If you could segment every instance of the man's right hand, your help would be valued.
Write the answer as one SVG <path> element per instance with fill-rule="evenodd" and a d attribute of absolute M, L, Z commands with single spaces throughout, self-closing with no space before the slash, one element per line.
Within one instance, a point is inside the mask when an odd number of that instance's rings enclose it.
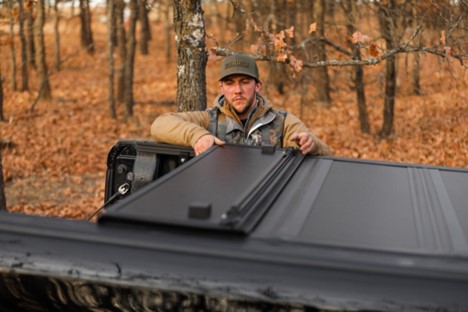
<path fill-rule="evenodd" d="M 202 153 L 209 149 L 209 148 L 215 144 L 218 145 L 223 145 L 226 143 L 225 142 L 214 136 L 210 134 L 207 134 L 198 139 L 194 146 L 194 151 L 197 156 Z"/>

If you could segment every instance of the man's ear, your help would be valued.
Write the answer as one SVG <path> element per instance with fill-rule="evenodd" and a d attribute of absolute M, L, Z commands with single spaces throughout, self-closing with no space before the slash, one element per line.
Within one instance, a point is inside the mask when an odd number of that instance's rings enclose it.
<path fill-rule="evenodd" d="M 263 84 L 263 82 L 261 81 L 257 81 L 256 84 L 255 89 L 256 93 L 259 93 L 261 91 Z"/>

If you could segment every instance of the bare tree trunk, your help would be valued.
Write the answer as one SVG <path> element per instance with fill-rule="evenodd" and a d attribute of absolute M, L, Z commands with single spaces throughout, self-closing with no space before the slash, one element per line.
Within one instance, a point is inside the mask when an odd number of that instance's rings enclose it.
<path fill-rule="evenodd" d="M 412 73 L 413 79 L 412 84 L 413 82 L 413 94 L 418 96 L 421 95 L 420 74 L 420 66 L 419 62 L 420 58 L 419 53 L 414 53 L 413 56 L 414 57 L 413 64 Z M 416 30 L 418 25 L 417 26 L 418 22 L 416 18 L 412 18 L 412 25 L 414 30 Z M 418 44 L 422 43 L 421 42 L 421 35 L 418 35 Z M 413 15 L 416 16 L 416 9 L 413 9 Z"/>
<path fill-rule="evenodd" d="M 357 100 L 359 117 L 360 129 L 362 133 L 370 133 L 370 127 L 368 114 L 367 109 L 365 90 L 364 77 L 364 71 L 362 66 L 356 66 L 355 69 L 355 82 L 354 80 L 356 91 L 356 96 Z M 361 59 L 361 55 L 359 49 L 355 46 L 354 51 L 355 59 Z"/>
<path fill-rule="evenodd" d="M 312 21 L 316 20 L 315 17 L 316 17 L 315 6 L 316 1 L 305 0 L 310 6 L 310 10 L 306 11 L 308 12 L 308 18 Z"/>
<path fill-rule="evenodd" d="M 419 62 L 420 58 L 419 53 L 414 53 L 413 58 L 414 56 L 413 68 L 413 72 L 412 70 L 413 76 L 413 94 L 418 96 L 421 95 L 420 73 L 420 66 Z"/>
<path fill-rule="evenodd" d="M 3 75 L 2 77 L 1 66 L 0 69 L 0 121 L 4 121 L 5 120 L 3 110 L 3 97 L 4 99 L 3 92 Z"/>
<path fill-rule="evenodd" d="M 322 103 L 327 107 L 331 105 L 330 86 L 330 81 L 327 67 L 326 66 L 315 69 L 316 75 L 315 83 L 317 87 L 317 100 Z M 318 26 L 317 24 L 318 32 L 320 37 L 325 37 L 325 23 L 327 12 L 327 0 L 320 0 L 320 8 L 318 14 Z M 319 41 L 317 48 L 317 54 L 319 60 L 324 61 L 327 59 L 326 51 L 324 42 Z"/>
<path fill-rule="evenodd" d="M 107 9 L 108 17 L 108 67 L 109 89 L 109 94 L 108 98 L 109 110 L 110 114 L 113 119 L 116 119 L 116 114 L 114 92 L 114 72 L 115 74 L 114 65 L 114 58 L 113 53 L 114 49 L 115 25 L 115 9 L 114 0 L 109 0 Z"/>
<path fill-rule="evenodd" d="M 268 75 L 269 84 L 275 87 L 277 92 L 282 95 L 286 94 L 285 93 L 285 86 L 288 85 L 288 81 L 289 73 L 287 72 L 286 65 L 274 62 L 273 62 L 269 64 L 269 77 Z M 287 3 L 284 1 L 273 0 L 271 7 L 271 14 L 278 18 L 271 20 L 271 24 L 270 26 L 273 32 L 280 32 L 280 30 L 284 29 L 286 24 L 287 16 L 285 12 L 287 12 Z M 268 51 L 268 53 L 274 53 L 274 51 Z"/>
<path fill-rule="evenodd" d="M 14 40 L 14 31 L 13 4 L 14 0 L 11 0 L 7 3 L 9 4 L 10 26 L 10 39 L 9 44 L 10 48 L 11 66 L 11 72 L 12 90 L 15 91 L 17 90 L 16 75 L 16 56 Z"/>
<path fill-rule="evenodd" d="M 21 91 L 29 91 L 29 80 L 28 71 L 27 64 L 28 66 L 27 53 L 27 46 L 26 39 L 24 31 L 24 23 L 25 19 L 24 8 L 24 0 L 18 0 L 19 10 L 19 33 L 21 45 L 21 74 L 22 80 Z"/>
<path fill-rule="evenodd" d="M 258 0 L 250 0 L 250 10 L 251 14 L 249 14 L 256 22 L 260 21 L 261 17 L 261 12 Z M 248 42 L 256 42 L 254 41 L 258 38 L 257 37 L 254 31 L 250 31 L 248 34 Z"/>
<path fill-rule="evenodd" d="M 223 30 L 224 29 L 228 30 L 229 28 L 231 17 L 232 17 L 231 10 L 234 11 L 233 6 L 231 2 L 229 2 L 226 6 L 226 16 Z M 222 42 L 224 42 L 224 32 L 220 32 L 222 33 L 221 38 Z M 174 4 L 175 6 L 175 3 Z"/>
<path fill-rule="evenodd" d="M 380 137 L 387 137 L 391 135 L 393 131 L 394 109 L 396 90 L 396 59 L 394 55 L 386 59 L 385 84 L 385 92 L 383 118 L 383 124 L 380 133 Z M 393 34 L 396 26 L 395 19 L 396 0 L 389 0 L 387 5 L 383 5 L 379 6 L 379 12 L 378 12 L 381 31 L 386 43 L 386 49 L 389 50 L 395 48 L 394 38 Z"/>
<path fill-rule="evenodd" d="M 170 11 L 172 0 L 167 0 L 166 3 L 165 17 L 166 25 L 165 23 L 166 37 L 166 54 L 165 52 L 166 58 L 166 62 L 169 63 L 171 59 L 171 54 L 172 38 L 171 30 L 172 26 L 170 20 Z"/>
<path fill-rule="evenodd" d="M 138 5 L 137 0 L 130 0 L 129 4 L 130 8 L 130 19 L 128 35 L 127 46 L 127 57 L 125 61 L 125 100 L 126 116 L 127 118 L 133 115 L 133 104 L 134 100 L 133 93 L 134 66 L 136 42 L 136 25 L 138 17 Z"/>
<path fill-rule="evenodd" d="M 330 20 L 334 21 L 335 11 L 335 6 L 337 2 L 338 1 L 327 1 L 327 11 L 326 13 L 329 19 Z"/>
<path fill-rule="evenodd" d="M 6 196 L 5 197 L 4 184 L 3 170 L 2 161 L 2 152 L 0 147 L 0 211 L 7 211 Z M 0 78 L 1 80 L 1 76 Z"/>
<path fill-rule="evenodd" d="M 207 57 L 205 41 L 205 35 L 204 14 L 200 0 L 174 0 L 174 20 L 176 36 L 177 58 L 177 105 L 178 111 L 185 111 L 202 110 L 206 109 L 206 71 Z"/>
<path fill-rule="evenodd" d="M 59 0 L 55 0 L 54 5 L 54 11 L 55 15 L 54 24 L 55 39 L 54 50 L 54 69 L 59 72 L 61 64 L 60 41 L 59 25 L 60 21 L 60 14 L 58 8 L 58 4 Z"/>
<path fill-rule="evenodd" d="M 111 32 L 112 36 L 111 40 L 113 41 L 113 47 L 114 47 L 118 46 L 117 27 L 116 14 L 117 16 L 116 2 L 118 1 L 114 0 L 106 0 L 107 9 L 108 11 L 111 6 L 114 11 L 112 15 L 113 16 L 111 22 L 111 28 L 109 31 Z M 109 10 L 108 12 L 107 11 L 109 17 Z"/>
<path fill-rule="evenodd" d="M 46 60 L 46 55 L 44 42 L 43 27 L 45 21 L 45 17 L 44 0 L 37 0 L 37 16 L 34 22 L 34 34 L 36 53 L 35 57 L 36 61 L 38 75 L 40 83 L 40 87 L 38 96 L 37 101 L 45 100 L 46 101 L 51 99 L 51 91 L 48 74 L 48 70 Z"/>
<path fill-rule="evenodd" d="M 235 27 L 236 33 L 240 34 L 244 31 L 245 25 L 245 17 L 240 10 L 241 9 L 235 9 L 232 18 L 233 19 L 235 23 Z M 242 0 L 237 0 L 237 2 L 239 6 L 239 8 L 243 7 Z"/>
<path fill-rule="evenodd" d="M 298 7 L 299 5 L 298 22 L 296 29 L 300 33 L 300 37 L 298 38 L 299 42 L 304 40 L 304 34 L 307 34 L 307 24 L 309 24 L 312 22 L 307 20 L 307 13 L 308 7 L 305 2 L 305 0 L 299 0 Z"/>
<path fill-rule="evenodd" d="M 367 111 L 363 67 L 361 66 L 354 66 L 354 83 L 358 108 L 360 128 L 362 133 L 369 133 L 370 129 L 369 120 Z M 346 13 L 347 17 L 347 33 L 349 38 L 351 38 L 352 34 L 357 31 L 356 22 L 357 11 L 356 8 L 356 4 L 354 0 L 346 0 L 342 5 Z M 348 39 L 348 45 L 353 51 L 353 59 L 357 60 L 361 60 L 361 56 L 360 49 L 358 44 L 354 44 Z"/>
<path fill-rule="evenodd" d="M 94 53 L 95 50 L 93 36 L 91 26 L 91 15 L 89 5 L 89 0 L 80 0 L 80 9 L 81 31 L 81 44 L 87 51 L 90 54 Z"/>
<path fill-rule="evenodd" d="M 297 35 L 300 29 L 296 20 L 297 11 L 297 7 L 298 5 L 297 0 L 292 0 L 294 1 L 289 1 L 287 6 L 288 18 L 288 23 L 284 25 L 286 26 L 283 28 L 289 28 L 290 26 L 294 26 L 295 28 L 295 34 Z M 295 46 L 297 41 L 296 36 L 292 37 L 294 38 L 290 38 L 292 47 L 293 46 Z"/>
<path fill-rule="evenodd" d="M 393 131 L 394 109 L 396 89 L 396 64 L 395 57 L 387 58 L 386 65 L 385 88 L 384 108 L 383 115 L 383 123 L 382 128 L 380 132 L 380 137 L 387 137 L 391 135 Z"/>
<path fill-rule="evenodd" d="M 120 64 L 117 73 L 117 99 L 120 103 L 124 102 L 125 86 L 125 61 L 127 58 L 127 52 L 126 33 L 124 25 L 124 14 L 125 2 L 122 0 L 115 0 L 116 18 L 117 34 L 117 38 Z"/>
<path fill-rule="evenodd" d="M 147 0 L 138 0 L 139 9 L 138 10 L 139 14 L 140 26 L 141 26 L 140 31 L 140 52 L 144 55 L 148 55 L 149 53 L 149 42 L 151 39 L 151 32 L 150 25 L 148 17 Z"/>
<path fill-rule="evenodd" d="M 29 4 L 26 10 L 27 29 L 26 34 L 27 32 L 27 57 L 30 68 L 35 69 L 36 69 L 35 53 L 34 34 L 33 8 L 33 6 Z M 31 2 L 33 1 L 29 2 L 27 3 L 33 3 Z"/>

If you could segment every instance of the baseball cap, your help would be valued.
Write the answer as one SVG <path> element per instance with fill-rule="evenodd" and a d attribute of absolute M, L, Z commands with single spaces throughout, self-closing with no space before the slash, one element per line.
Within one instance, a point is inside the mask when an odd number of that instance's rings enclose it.
<path fill-rule="evenodd" d="M 223 59 L 221 66 L 221 72 L 219 80 L 223 80 L 227 76 L 235 74 L 242 74 L 247 75 L 259 81 L 259 71 L 256 63 L 254 59 L 248 55 L 242 54 L 233 54 Z"/>

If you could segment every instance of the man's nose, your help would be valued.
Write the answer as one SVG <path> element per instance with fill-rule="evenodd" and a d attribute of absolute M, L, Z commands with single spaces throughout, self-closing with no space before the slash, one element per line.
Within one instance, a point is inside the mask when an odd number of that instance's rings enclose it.
<path fill-rule="evenodd" d="M 234 83 L 233 88 L 235 93 L 241 93 L 242 91 L 241 84 L 237 82 L 238 83 Z"/>

